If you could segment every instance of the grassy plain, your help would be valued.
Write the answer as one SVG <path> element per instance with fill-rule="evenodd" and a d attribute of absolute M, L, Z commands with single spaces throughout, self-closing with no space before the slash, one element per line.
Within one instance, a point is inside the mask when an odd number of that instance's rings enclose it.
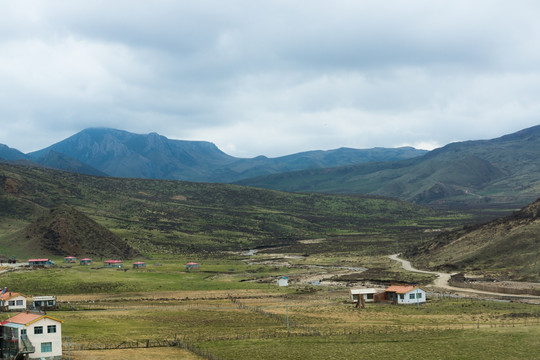
<path fill-rule="evenodd" d="M 343 266 L 370 264 L 392 269 L 385 257 L 343 256 L 336 254 L 302 257 L 278 258 L 276 254 L 255 254 L 247 263 L 240 254 L 229 254 L 222 257 L 150 259 L 147 270 L 120 271 L 77 266 L 14 272 L 0 275 L 0 281 L 11 289 L 23 292 L 28 296 L 55 293 L 61 303 L 60 311 L 48 312 L 52 316 L 63 320 L 63 336 L 69 336 L 73 360 L 106 359 L 176 358 L 199 359 L 195 355 L 178 348 L 163 348 L 124 350 L 79 350 L 97 344 L 119 345 L 124 343 L 177 339 L 219 359 L 347 359 L 353 354 L 403 358 L 480 359 L 507 358 L 531 359 L 540 352 L 540 306 L 528 304 L 432 296 L 426 304 L 409 306 L 367 304 L 366 309 L 357 309 L 349 302 L 348 287 L 308 286 L 296 283 L 287 288 L 278 288 L 274 282 L 257 282 L 259 278 L 275 278 L 284 272 L 293 280 L 312 271 L 310 265 L 325 265 L 322 270 L 331 273 Z M 192 260 L 199 261 L 202 268 L 198 271 L 185 272 L 184 263 Z M 290 265 L 278 266 L 253 262 L 253 259 L 286 262 Z"/>

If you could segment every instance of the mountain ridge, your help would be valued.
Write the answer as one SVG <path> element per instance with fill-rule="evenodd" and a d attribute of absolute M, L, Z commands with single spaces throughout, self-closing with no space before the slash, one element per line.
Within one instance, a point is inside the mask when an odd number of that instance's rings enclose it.
<path fill-rule="evenodd" d="M 30 159 L 46 165 L 43 159 L 47 153 L 54 151 L 111 176 L 228 183 L 241 179 L 269 174 L 308 168 L 318 168 L 364 162 L 401 159 L 423 155 L 427 151 L 406 147 L 391 149 L 383 148 L 361 149 L 343 148 L 325 151 L 321 150 L 309 151 L 273 158 L 262 156 L 251 158 L 237 158 L 224 153 L 213 143 L 201 141 L 172 140 L 156 133 L 144 134 L 135 134 L 121 130 L 105 128 L 89 128 L 46 148 L 27 154 Z M 71 168 L 56 166 L 64 171 Z M 66 164 L 71 163 L 65 159 Z"/>
<path fill-rule="evenodd" d="M 483 206 L 495 203 L 520 207 L 537 198 L 540 193 L 540 164 L 537 160 L 540 156 L 540 126 L 535 126 L 518 132 L 490 140 L 481 140 L 452 143 L 429 152 L 422 156 L 405 160 L 389 162 L 360 164 L 336 168 L 307 170 L 242 180 L 235 183 L 252 186 L 284 191 L 307 191 L 333 193 L 357 193 L 397 197 L 429 206 Z"/>

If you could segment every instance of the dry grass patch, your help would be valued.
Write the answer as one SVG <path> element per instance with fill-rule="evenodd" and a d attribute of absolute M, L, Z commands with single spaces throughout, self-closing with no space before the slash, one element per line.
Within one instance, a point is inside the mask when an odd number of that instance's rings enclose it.
<path fill-rule="evenodd" d="M 170 348 L 149 348 L 110 350 L 88 351 L 71 351 L 71 360 L 136 360 L 159 359 L 172 359 L 195 360 L 204 359 L 186 350 L 172 347 Z"/>

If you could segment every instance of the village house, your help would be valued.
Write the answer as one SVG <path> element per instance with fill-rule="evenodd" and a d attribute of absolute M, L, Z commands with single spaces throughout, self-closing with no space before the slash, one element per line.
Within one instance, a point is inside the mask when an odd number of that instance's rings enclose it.
<path fill-rule="evenodd" d="M 393 285 L 385 289 L 385 300 L 397 304 L 414 304 L 425 303 L 426 299 L 426 291 L 422 288 L 418 286 L 412 285 Z"/>
<path fill-rule="evenodd" d="M 49 267 L 55 264 L 54 263 L 52 260 L 51 260 L 47 258 L 42 258 L 44 259 L 29 259 L 28 262 L 29 266 L 34 267 Z"/>
<path fill-rule="evenodd" d="M 64 258 L 64 263 L 76 263 L 77 260 L 76 257 L 71 256 L 67 256 L 65 257 Z"/>
<path fill-rule="evenodd" d="M 27 358 L 32 359 L 61 360 L 62 356 L 62 342 L 61 327 L 62 321 L 41 313 L 36 313 L 22 312 L 0 323 L 2 336 L 1 340 L 2 358 L 7 359 Z"/>
<path fill-rule="evenodd" d="M 283 276 L 284 277 L 279 278 L 277 282 L 278 286 L 282 287 L 283 286 L 288 286 L 288 278 Z"/>
<path fill-rule="evenodd" d="M 57 309 L 56 297 L 51 295 L 50 295 L 48 296 L 34 296 L 32 299 L 32 305 L 34 309 L 43 310 Z"/>
<path fill-rule="evenodd" d="M 133 269 L 147 268 L 146 267 L 146 263 L 144 262 L 136 262 L 132 264 Z"/>
<path fill-rule="evenodd" d="M 26 297 L 19 293 L 7 291 L 3 291 L 0 295 L 0 309 L 3 311 L 17 311 L 26 310 Z"/>
<path fill-rule="evenodd" d="M 92 259 L 88 258 L 82 258 L 84 259 L 80 259 L 80 265 L 92 265 L 93 261 Z"/>
<path fill-rule="evenodd" d="M 186 270 L 198 269 L 199 268 L 199 264 L 195 262 L 190 262 L 185 265 Z"/>
<path fill-rule="evenodd" d="M 123 266 L 123 261 L 121 260 L 108 260 L 104 261 L 104 267 L 109 268 L 122 268 Z"/>
<path fill-rule="evenodd" d="M 351 301 L 354 303 L 362 302 L 367 303 L 373 303 L 375 294 L 382 292 L 382 291 L 372 288 L 363 288 L 359 289 L 351 289 L 350 292 Z"/>

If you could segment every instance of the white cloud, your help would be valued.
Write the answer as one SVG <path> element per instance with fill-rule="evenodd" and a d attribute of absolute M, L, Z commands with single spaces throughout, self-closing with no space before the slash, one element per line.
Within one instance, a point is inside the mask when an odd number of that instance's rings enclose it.
<path fill-rule="evenodd" d="M 426 147 L 444 145 L 450 141 L 494 137 L 537 124 L 539 112 L 540 51 L 536 45 L 540 40 L 540 4 L 533 1 L 430 1 L 426 0 L 374 1 L 286 1 L 258 2 L 237 0 L 222 2 L 207 0 L 180 2 L 170 0 L 146 1 L 20 1 L 3 3 L 0 26 L 0 142 L 27 152 L 46 146 L 89 126 L 107 126 L 143 133 L 155 131 L 171 138 L 211 140 L 224 150 L 238 156 L 276 156 L 304 150 L 347 147 L 398 146 L 411 143 Z"/>

